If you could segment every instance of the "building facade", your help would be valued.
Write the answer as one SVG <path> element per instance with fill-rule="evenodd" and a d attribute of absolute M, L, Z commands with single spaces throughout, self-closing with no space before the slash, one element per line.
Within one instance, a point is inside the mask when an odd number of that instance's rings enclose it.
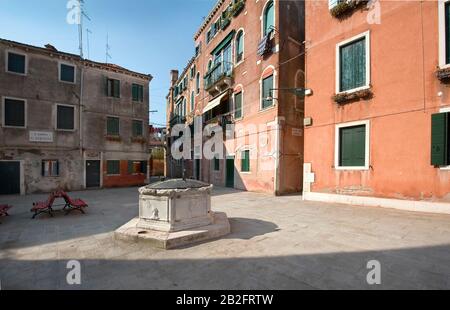
<path fill-rule="evenodd" d="M 181 177 L 184 169 L 187 176 L 217 185 L 252 191 L 266 192 L 276 194 L 301 192 L 303 183 L 303 98 L 299 91 L 304 87 L 304 1 L 254 0 L 219 0 L 194 36 L 195 54 L 181 74 L 175 70 L 171 72 L 171 88 L 167 99 L 168 133 L 167 175 L 173 177 Z M 174 159 L 173 147 L 178 135 L 173 130 L 176 124 L 182 124 L 191 129 L 191 152 L 184 160 Z M 220 133 L 209 133 L 215 128 L 222 128 L 223 150 L 212 149 L 215 155 L 212 159 L 205 156 L 209 138 Z"/>
<path fill-rule="evenodd" d="M 142 185 L 147 178 L 148 144 L 149 100 L 148 90 L 151 76 L 134 72 L 115 65 L 99 63 L 80 58 L 79 56 L 58 51 L 51 45 L 42 48 L 0 39 L 0 96 L 1 100 L 0 119 L 0 194 L 47 192 L 57 189 L 76 190 L 91 188 Z"/>
<path fill-rule="evenodd" d="M 396 206 L 402 208 L 426 210 L 441 205 L 430 202 L 450 202 L 450 128 L 449 124 L 450 94 L 448 83 L 450 60 L 450 1 L 347 1 L 306 1 L 306 28 L 307 54 L 306 59 L 307 85 L 315 94 L 305 100 L 305 174 L 304 195 L 306 199 L 328 201 L 346 202 L 367 205 Z"/>

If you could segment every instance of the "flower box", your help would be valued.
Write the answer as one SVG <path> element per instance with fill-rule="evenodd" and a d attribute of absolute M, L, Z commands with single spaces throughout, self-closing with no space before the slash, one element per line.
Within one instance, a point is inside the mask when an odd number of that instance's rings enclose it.
<path fill-rule="evenodd" d="M 341 18 L 346 16 L 352 13 L 353 11 L 354 10 L 363 5 L 365 5 L 370 1 L 366 0 L 340 0 L 334 7 L 330 9 L 330 12 L 333 17 L 337 18 Z"/>
<path fill-rule="evenodd" d="M 373 97 L 373 93 L 370 89 L 367 89 L 358 91 L 354 92 L 348 93 L 343 93 L 337 94 L 332 98 L 336 103 L 340 104 L 344 104 L 351 101 L 367 100 L 372 98 Z"/>
<path fill-rule="evenodd" d="M 108 135 L 104 138 L 108 141 L 113 142 L 122 142 L 122 138 L 120 136 L 116 136 Z"/>
<path fill-rule="evenodd" d="M 439 69 L 436 73 L 437 78 L 442 82 L 450 82 L 450 68 L 446 68 L 444 69 Z"/>

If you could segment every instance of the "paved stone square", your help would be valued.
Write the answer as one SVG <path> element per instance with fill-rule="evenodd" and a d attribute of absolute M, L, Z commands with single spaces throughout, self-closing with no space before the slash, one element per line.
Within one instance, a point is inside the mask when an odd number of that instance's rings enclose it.
<path fill-rule="evenodd" d="M 0 218 L 0 277 L 2 289 L 360 289 L 450 289 L 450 216 L 431 214 L 411 213 L 387 209 L 305 202 L 298 196 L 274 197 L 263 194 L 243 192 L 219 188 L 214 190 L 213 209 L 227 213 L 230 219 L 232 233 L 225 238 L 180 249 L 167 251 L 153 249 L 145 246 L 113 241 L 113 231 L 139 214 L 137 188 L 124 188 L 70 193 L 75 198 L 82 198 L 91 205 L 86 215 L 75 213 L 66 216 L 62 213 L 52 218 L 45 215 L 33 221 L 29 210 L 33 201 L 45 200 L 48 195 L 16 196 L 2 196 L 0 202 L 14 205 L 10 218 Z M 69 286 L 66 281 L 66 263 L 73 259 L 81 261 L 81 286 Z M 377 259 L 381 264 L 381 285 L 371 286 L 367 284 L 367 262 Z"/>

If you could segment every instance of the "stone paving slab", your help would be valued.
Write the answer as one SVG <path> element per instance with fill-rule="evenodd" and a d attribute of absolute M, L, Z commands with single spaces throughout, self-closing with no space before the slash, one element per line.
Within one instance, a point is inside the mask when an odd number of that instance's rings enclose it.
<path fill-rule="evenodd" d="M 14 205 L 10 217 L 1 219 L 0 230 L 0 279 L 2 289 L 386 289 L 450 289 L 450 215 L 414 213 L 387 209 L 309 202 L 305 202 L 298 196 L 274 197 L 269 195 L 218 188 L 213 191 L 212 210 L 227 213 L 231 226 L 231 233 L 223 238 L 174 250 L 165 251 L 140 244 L 126 243 L 114 240 L 114 231 L 138 215 L 138 201 L 137 188 L 126 188 L 77 192 L 70 194 L 87 201 L 90 205 L 86 215 L 75 213 L 66 216 L 62 213 L 52 218 L 45 215 L 32 221 L 30 210 L 33 201 L 45 200 L 47 195 L 15 196 L 0 196 L 0 202 Z M 66 282 L 67 262 L 73 259 L 79 260 L 81 264 L 82 285 L 70 287 Z M 370 259 L 381 262 L 381 286 L 367 285 L 367 263 Z"/>

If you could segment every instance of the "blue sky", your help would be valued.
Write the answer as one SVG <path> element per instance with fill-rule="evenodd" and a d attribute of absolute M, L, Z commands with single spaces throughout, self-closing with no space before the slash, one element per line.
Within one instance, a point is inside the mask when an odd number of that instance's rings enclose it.
<path fill-rule="evenodd" d="M 151 123 L 165 124 L 165 97 L 168 91 L 170 69 L 177 69 L 182 70 L 194 52 L 193 36 L 217 0 L 85 0 L 85 8 L 92 21 L 85 21 L 85 28 L 89 28 L 93 32 L 89 37 L 90 59 L 105 62 L 105 49 L 107 32 L 109 35 L 110 53 L 112 57 L 111 62 L 138 72 L 153 74 L 154 78 L 151 84 L 151 109 L 160 111 L 151 115 Z M 0 0 L 0 37 L 33 45 L 40 46 L 50 43 L 62 51 L 78 54 L 78 26 L 67 24 L 66 19 L 68 11 L 66 7 L 68 0 Z M 87 58 L 86 35 L 84 53 Z"/>

